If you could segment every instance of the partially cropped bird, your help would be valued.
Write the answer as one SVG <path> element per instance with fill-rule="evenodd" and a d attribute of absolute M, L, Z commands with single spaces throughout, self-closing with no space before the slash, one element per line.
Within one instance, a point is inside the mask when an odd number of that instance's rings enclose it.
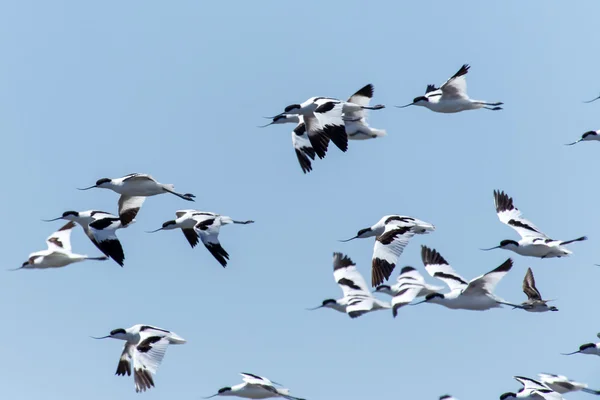
<path fill-rule="evenodd" d="M 566 144 L 567 145 L 571 146 L 583 141 L 600 141 L 600 130 L 590 130 L 582 134 L 581 138 L 574 142 Z"/>
<path fill-rule="evenodd" d="M 123 376 L 127 375 L 130 376 L 133 368 L 134 381 L 136 392 L 143 392 L 155 386 L 153 377 L 156 373 L 164 357 L 168 345 L 173 344 L 183 344 L 187 341 L 173 332 L 152 326 L 140 324 L 138 324 L 126 329 L 120 328 L 112 330 L 109 335 L 102 337 L 94 337 L 94 339 L 102 339 L 109 338 L 123 340 L 126 342 L 121 355 L 115 375 Z"/>
<path fill-rule="evenodd" d="M 470 99 L 467 93 L 466 75 L 471 67 L 465 63 L 457 72 L 442 85 L 438 88 L 433 85 L 428 85 L 424 96 L 419 96 L 414 98 L 413 102 L 403 106 L 396 106 L 399 108 L 403 108 L 414 105 L 426 107 L 432 111 L 442 113 L 452 113 L 483 108 L 490 110 L 501 110 L 502 102 L 497 102 L 491 103 L 479 100 Z"/>
<path fill-rule="evenodd" d="M 359 238 L 376 237 L 375 242 L 372 259 L 372 276 L 371 283 L 373 287 L 377 286 L 388 280 L 395 267 L 399 257 L 410 240 L 415 234 L 426 234 L 435 230 L 435 226 L 431 224 L 412 217 L 399 215 L 386 215 L 375 224 L 370 227 L 359 230 L 355 237 L 341 241 L 344 242 Z"/>
<path fill-rule="evenodd" d="M 528 296 L 528 300 L 519 305 L 501 302 L 501 304 L 512 306 L 530 312 L 535 312 L 558 311 L 558 308 L 546 304 L 551 300 L 543 300 L 541 295 L 536 286 L 534 276 L 531 268 L 528 268 L 522 284 L 523 292 Z"/>
<path fill-rule="evenodd" d="M 46 242 L 49 249 L 36 252 L 30 254 L 27 260 L 16 270 L 25 269 L 43 269 L 64 267 L 70 264 L 87 260 L 99 260 L 103 261 L 108 259 L 108 257 L 90 257 L 86 255 L 77 254 L 72 252 L 70 240 L 70 235 L 72 230 L 75 226 L 75 222 L 69 222 L 62 227 L 47 238 Z"/>
<path fill-rule="evenodd" d="M 600 390 L 594 390 L 589 388 L 587 384 L 571 380 L 565 376 L 545 373 L 538 374 L 542 383 L 543 383 L 556 392 L 562 394 L 579 391 L 583 391 L 583 392 L 596 395 L 600 395 Z"/>
<path fill-rule="evenodd" d="M 517 393 L 511 392 L 504 393 L 500 396 L 500 400 L 530 399 L 533 400 L 564 400 L 560 393 L 556 392 L 541 382 L 528 378 L 520 376 L 513 377 L 524 386 Z"/>
<path fill-rule="evenodd" d="M 290 400 L 305 400 L 291 395 L 289 389 L 275 387 L 281 385 L 264 377 L 249 373 L 241 373 L 242 377 L 243 383 L 236 385 L 219 389 L 217 393 L 211 396 L 205 397 L 203 399 L 208 399 L 219 396 L 232 396 L 251 399 L 261 399 L 281 397 Z"/>

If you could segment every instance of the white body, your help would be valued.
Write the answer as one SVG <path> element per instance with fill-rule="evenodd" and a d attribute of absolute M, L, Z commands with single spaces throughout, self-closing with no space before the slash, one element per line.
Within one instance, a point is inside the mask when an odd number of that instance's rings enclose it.
<path fill-rule="evenodd" d="M 222 396 L 227 397 L 231 396 L 252 399 L 261 399 L 281 397 L 290 400 L 305 400 L 290 395 L 289 389 L 276 387 L 277 384 L 271 381 L 267 378 L 252 374 L 245 373 L 241 373 L 243 381 L 243 383 L 220 389 L 217 394 L 204 398 L 207 399 L 218 396 Z"/>
<path fill-rule="evenodd" d="M 543 383 L 556 392 L 562 394 L 579 391 L 583 391 L 587 393 L 598 395 L 600 394 L 600 391 L 589 389 L 587 384 L 571 380 L 565 376 L 545 373 L 538 374 L 542 383 Z"/>

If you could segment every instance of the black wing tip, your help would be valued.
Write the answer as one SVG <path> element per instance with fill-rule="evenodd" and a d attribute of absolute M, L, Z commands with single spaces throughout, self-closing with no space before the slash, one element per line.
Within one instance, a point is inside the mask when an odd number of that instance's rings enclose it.
<path fill-rule="evenodd" d="M 374 258 L 372 261 L 372 287 L 376 287 L 389 279 L 395 267 L 395 263 L 391 263 L 386 260 L 378 258 Z"/>
<path fill-rule="evenodd" d="M 496 271 L 494 272 L 509 272 L 513 265 L 513 260 L 510 258 L 507 259 L 507 260 L 494 270 Z"/>
<path fill-rule="evenodd" d="M 121 244 L 119 240 L 108 240 L 104 241 L 98 243 L 101 251 L 106 255 L 112 259 L 118 264 L 122 267 L 124 266 L 125 255 Z"/>
<path fill-rule="evenodd" d="M 322 128 L 324 133 L 342 152 L 346 152 L 348 148 L 348 137 L 345 128 L 345 126 L 341 125 L 326 125 Z"/>
<path fill-rule="evenodd" d="M 499 190 L 494 190 L 494 196 L 496 208 L 497 212 L 509 211 L 515 209 L 512 198 L 507 194 L 503 191 Z"/>
<path fill-rule="evenodd" d="M 430 248 L 426 246 L 422 245 L 422 249 L 421 253 L 422 261 L 425 266 L 430 265 L 450 265 L 441 255 L 437 250 Z"/>
<path fill-rule="evenodd" d="M 124 375 L 130 376 L 131 374 L 131 366 L 129 362 L 125 360 L 120 360 L 118 366 L 117 370 L 115 374 L 115 375 L 122 376 L 126 376 Z"/>
<path fill-rule="evenodd" d="M 352 97 L 357 96 L 361 96 L 366 97 L 371 99 L 373 97 L 374 91 L 374 87 L 373 85 L 369 83 L 357 91 Z"/>
<path fill-rule="evenodd" d="M 334 271 L 339 269 L 346 268 L 350 266 L 354 266 L 355 264 L 350 257 L 340 252 L 333 252 L 333 257 Z"/>
<path fill-rule="evenodd" d="M 219 243 L 206 243 L 205 246 L 217 261 L 225 268 L 227 265 L 227 260 L 229 259 L 229 255 Z"/>
<path fill-rule="evenodd" d="M 307 156 L 306 152 L 303 150 L 295 149 L 295 152 L 299 163 L 302 170 L 305 174 L 311 171 L 312 171 L 312 165 L 311 161 Z M 315 154 L 313 149 L 309 149 L 312 150 L 312 159 L 314 159 L 314 154 Z"/>
<path fill-rule="evenodd" d="M 400 274 L 404 274 L 410 272 L 415 271 L 417 270 L 413 267 L 409 266 L 406 266 L 401 269 Z"/>
<path fill-rule="evenodd" d="M 463 64 L 461 67 L 454 76 L 455 77 L 459 77 L 467 74 L 470 68 L 470 65 L 468 64 Z"/>
<path fill-rule="evenodd" d="M 118 216 L 120 217 L 121 223 L 125 228 L 127 226 L 135 219 L 140 209 L 139 207 L 137 208 L 133 208 L 126 210 Z"/>

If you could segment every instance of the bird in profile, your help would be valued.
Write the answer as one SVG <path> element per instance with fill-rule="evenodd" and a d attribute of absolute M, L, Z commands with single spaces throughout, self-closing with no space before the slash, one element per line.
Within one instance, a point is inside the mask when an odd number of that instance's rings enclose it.
<path fill-rule="evenodd" d="M 543 300 L 539 291 L 536 287 L 534 276 L 531 268 L 528 268 L 522 284 L 523 291 L 529 299 L 520 305 L 508 303 L 500 303 L 531 312 L 535 312 L 558 311 L 558 308 L 546 304 L 551 300 Z"/>
<path fill-rule="evenodd" d="M 108 213 L 101 211 L 88 210 L 86 211 L 65 211 L 61 217 L 43 221 L 48 222 L 59 220 L 65 220 L 72 221 L 81 226 L 85 234 L 95 246 L 107 256 L 111 258 L 122 267 L 125 259 L 123 248 L 116 234 L 116 230 L 125 228 L 136 221 L 132 219 L 125 224 L 120 218 Z"/>
<path fill-rule="evenodd" d="M 440 292 L 444 287 L 431 285 L 425 282 L 424 277 L 413 267 L 407 266 L 402 269 L 395 285 L 391 286 L 387 285 L 383 285 L 377 286 L 374 292 L 387 294 L 393 296 L 391 303 L 394 318 L 397 316 L 398 309 L 410 303 L 417 297 L 424 297 L 430 294 Z"/>
<path fill-rule="evenodd" d="M 579 347 L 579 350 L 569 353 L 561 353 L 564 355 L 585 354 L 586 355 L 595 355 L 600 356 L 600 343 L 585 343 Z M 597 336 L 600 338 L 600 332 Z"/>
<path fill-rule="evenodd" d="M 264 377 L 249 373 L 241 373 L 243 383 L 229 387 L 224 387 L 218 390 L 218 392 L 212 396 L 204 397 L 204 399 L 208 399 L 219 396 L 232 396 L 250 399 L 261 399 L 281 397 L 290 400 L 305 400 L 291 395 L 289 389 L 275 387 L 281 385 Z"/>
<path fill-rule="evenodd" d="M 101 339 L 110 338 L 126 341 L 118 365 L 115 375 L 122 376 L 131 376 L 133 368 L 133 373 L 136 392 L 143 392 L 155 386 L 154 380 L 153 376 L 157 373 L 158 368 L 162 362 L 168 345 L 173 344 L 183 344 L 187 341 L 173 332 L 164 329 L 142 324 L 138 324 L 126 329 L 120 328 L 112 330 L 109 335 L 102 337 L 92 337 L 95 339 Z"/>
<path fill-rule="evenodd" d="M 571 146 L 583 141 L 600 141 L 600 130 L 590 130 L 582 134 L 581 138 L 576 141 L 571 143 L 567 143 L 566 145 Z"/>
<path fill-rule="evenodd" d="M 75 222 L 68 222 L 57 231 L 50 235 L 46 240 L 48 249 L 29 254 L 28 260 L 23 263 L 21 267 L 15 270 L 26 269 L 43 269 L 64 267 L 70 264 L 87 260 L 98 260 L 103 261 L 108 259 L 108 257 L 91 257 L 74 253 L 72 251 L 70 240 L 70 235 L 72 230 L 75 226 Z"/>
<path fill-rule="evenodd" d="M 413 102 L 403 106 L 396 106 L 399 108 L 404 108 L 412 105 L 425 107 L 432 111 L 440 113 L 453 113 L 484 108 L 490 110 L 502 110 L 502 102 L 497 102 L 491 103 L 479 100 L 470 99 L 467 93 L 466 75 L 471 67 L 465 63 L 457 72 L 442 85 L 438 88 L 431 84 L 427 86 L 425 95 L 414 98 Z"/>
<path fill-rule="evenodd" d="M 524 218 L 519 210 L 514 206 L 512 198 L 502 191 L 494 190 L 494 197 L 496 210 L 499 220 L 503 223 L 514 229 L 521 237 L 521 241 L 509 240 L 501 240 L 500 245 L 491 248 L 481 249 L 487 251 L 499 248 L 512 251 L 523 256 L 543 258 L 565 257 L 573 253 L 564 246 L 574 242 L 587 240 L 586 235 L 575 239 L 564 241 L 551 239 L 532 223 Z"/>
<path fill-rule="evenodd" d="M 515 376 L 514 378 L 524 386 L 517 393 L 511 392 L 504 393 L 500 396 L 500 400 L 528 399 L 537 400 L 563 400 L 561 394 L 551 389 L 546 385 L 538 381 L 521 376 Z"/>
<path fill-rule="evenodd" d="M 200 239 L 206 248 L 223 267 L 226 267 L 229 255 L 221 245 L 218 238 L 221 226 L 229 224 L 250 224 L 255 222 L 251 220 L 243 221 L 234 220 L 230 217 L 221 215 L 215 213 L 195 210 L 179 210 L 175 212 L 177 219 L 167 221 L 162 224 L 162 227 L 148 233 L 152 233 L 165 230 L 181 229 L 186 239 L 193 249 L 197 245 Z"/>
<path fill-rule="evenodd" d="M 354 262 L 347 256 L 336 251 L 333 255 L 333 272 L 335 280 L 342 290 L 343 294 L 343 298 L 337 300 L 331 299 L 324 300 L 321 305 L 310 310 L 322 308 L 330 308 L 340 312 L 346 312 L 350 318 L 356 318 L 369 312 L 390 308 L 389 304 L 374 297 L 370 291 L 363 277 L 358 271 Z"/>
<path fill-rule="evenodd" d="M 495 269 L 468 282 L 454 271 L 447 261 L 434 249 L 423 246 L 421 254 L 423 263 L 428 273 L 433 277 L 441 280 L 449 287 L 450 292 L 445 294 L 439 293 L 433 293 L 426 296 L 424 300 L 416 304 L 427 302 L 441 305 L 451 309 L 459 309 L 481 311 L 501 307 L 499 303 L 503 301 L 493 294 L 494 288 L 512 267 L 513 263 L 510 258 Z"/>
<path fill-rule="evenodd" d="M 543 383 L 556 392 L 562 394 L 573 392 L 580 391 L 587 393 L 596 395 L 600 395 L 600 390 L 594 390 L 589 388 L 587 384 L 571 380 L 565 376 L 545 373 L 538 374 L 542 383 Z"/>
<path fill-rule="evenodd" d="M 123 177 L 117 178 L 104 178 L 97 180 L 96 184 L 85 188 L 79 188 L 79 190 L 88 190 L 94 188 L 98 188 L 109 189 L 121 195 L 118 202 L 119 212 L 119 216 L 125 225 L 129 224 L 136 216 L 145 200 L 146 197 L 169 193 L 188 201 L 194 201 L 195 196 L 190 193 L 183 194 L 176 192 L 173 184 L 163 184 L 158 182 L 151 176 L 147 174 L 137 173 L 132 173 Z"/>
<path fill-rule="evenodd" d="M 374 288 L 380 285 L 390 277 L 400 256 L 412 237 L 416 234 L 425 234 L 435 231 L 435 226 L 431 224 L 412 217 L 399 215 L 386 215 L 375 224 L 370 227 L 359 230 L 356 236 L 341 242 L 347 242 L 359 238 L 376 237 L 375 242 L 372 259 L 372 275 L 371 283 Z"/>

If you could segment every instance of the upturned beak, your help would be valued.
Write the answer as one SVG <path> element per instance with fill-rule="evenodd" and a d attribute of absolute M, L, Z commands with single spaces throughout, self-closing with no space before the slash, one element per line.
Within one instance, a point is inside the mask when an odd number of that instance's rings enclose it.
<path fill-rule="evenodd" d="M 322 306 L 324 305 L 320 305 L 320 306 L 312 308 L 308 308 L 305 310 L 313 311 L 311 310 L 316 310 L 324 307 Z"/>
<path fill-rule="evenodd" d="M 98 185 L 94 185 L 86 188 L 76 188 L 79 190 L 88 190 L 94 188 L 98 187 L 96 186 Z"/>
<path fill-rule="evenodd" d="M 499 248 L 502 246 L 494 246 L 496 247 L 488 248 L 483 248 L 479 250 L 486 251 L 487 251 Z"/>
<path fill-rule="evenodd" d="M 358 238 L 358 235 L 349 239 L 343 240 L 339 240 L 339 242 L 347 242 L 355 239 Z"/>
<path fill-rule="evenodd" d="M 414 105 L 416 103 L 412 102 L 414 103 L 409 103 L 409 104 L 402 106 L 394 106 L 397 108 L 406 108 L 406 107 Z"/>
<path fill-rule="evenodd" d="M 46 220 L 42 219 L 43 222 L 51 222 L 55 221 L 60 220 L 63 218 L 61 217 L 57 217 L 57 218 Z"/>
<path fill-rule="evenodd" d="M 109 338 L 111 337 L 109 334 L 108 336 L 100 337 L 94 337 L 90 336 L 91 338 L 96 339 L 102 339 Z"/>
<path fill-rule="evenodd" d="M 162 226 L 161 228 L 155 229 L 157 230 L 150 231 L 146 231 L 146 233 L 154 233 L 160 231 L 164 229 Z"/>

